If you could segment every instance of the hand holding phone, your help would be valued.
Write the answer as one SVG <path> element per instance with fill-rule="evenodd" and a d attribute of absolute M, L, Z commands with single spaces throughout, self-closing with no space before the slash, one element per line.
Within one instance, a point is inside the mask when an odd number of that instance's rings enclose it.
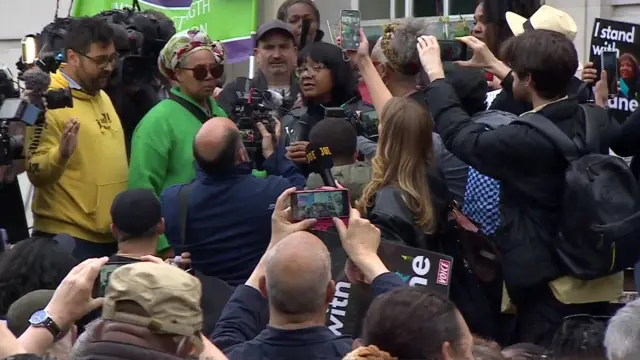
<path fill-rule="evenodd" d="M 613 51 L 604 51 L 601 55 L 601 72 L 602 70 L 606 71 L 607 77 L 607 86 L 609 95 L 618 95 L 618 86 L 617 84 L 619 76 L 618 73 L 618 57 L 617 52 Z"/>
<path fill-rule="evenodd" d="M 302 221 L 308 219 L 316 219 L 316 223 L 312 229 L 324 231 L 333 226 L 333 218 L 338 218 L 347 224 L 351 208 L 350 207 L 349 193 L 347 189 L 318 189 L 316 190 L 299 191 L 292 194 L 291 199 L 291 208 L 294 221 Z"/>
<path fill-rule="evenodd" d="M 360 31 L 361 27 L 360 23 L 361 19 L 361 13 L 357 10 L 342 10 L 340 18 L 340 46 L 345 50 L 355 51 L 359 48 L 361 39 L 360 38 Z"/>
<path fill-rule="evenodd" d="M 99 275 L 96 279 L 94 285 L 93 294 L 93 298 L 104 297 L 106 288 L 108 285 L 111 274 L 118 268 L 125 265 L 130 264 L 123 262 L 114 262 L 112 263 L 108 263 L 102 266 L 100 269 Z"/>

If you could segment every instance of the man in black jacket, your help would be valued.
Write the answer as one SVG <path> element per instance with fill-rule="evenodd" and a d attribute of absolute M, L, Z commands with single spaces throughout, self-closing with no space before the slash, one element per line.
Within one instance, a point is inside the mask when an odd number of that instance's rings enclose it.
<path fill-rule="evenodd" d="M 502 252 L 504 278 L 509 295 L 517 307 L 518 317 L 515 337 L 517 341 L 548 345 L 564 317 L 577 313 L 598 314 L 606 312 L 606 305 L 622 293 L 622 273 L 590 281 L 582 281 L 572 278 L 553 252 L 553 244 L 562 241 L 558 232 L 561 222 L 562 201 L 567 163 L 561 151 L 544 135 L 528 125 L 516 122 L 490 131 L 482 124 L 474 123 L 467 113 L 462 110 L 455 91 L 444 79 L 438 42 L 434 37 L 421 37 L 418 44 L 424 68 L 432 82 L 427 90 L 426 96 L 439 134 L 450 151 L 483 174 L 501 181 L 501 213 L 503 221 L 498 232 L 498 243 Z M 513 70 L 497 59 L 481 41 L 471 37 L 461 38 L 474 52 L 471 63 L 497 74 L 512 74 L 514 99 L 532 103 L 534 111 L 550 120 L 569 137 L 585 139 L 585 115 L 576 99 L 567 97 L 567 88 L 578 66 L 577 54 L 572 42 L 560 33 L 546 30 L 531 30 L 509 40 L 505 46 L 511 46 L 510 56 L 506 61 Z M 601 153 L 608 153 L 611 121 L 604 109 L 588 120 L 598 122 Z"/>
<path fill-rule="evenodd" d="M 256 34 L 256 47 L 254 51 L 258 70 L 251 84 L 251 88 L 262 90 L 269 90 L 281 94 L 284 99 L 283 110 L 290 110 L 299 95 L 299 87 L 294 75 L 297 57 L 297 50 L 294 33 L 288 24 L 280 20 L 272 20 L 260 26 Z M 246 92 L 247 77 L 241 77 L 226 85 L 216 99 L 219 105 L 223 108 L 230 119 L 237 120 L 235 110 L 238 103 L 238 95 Z"/>

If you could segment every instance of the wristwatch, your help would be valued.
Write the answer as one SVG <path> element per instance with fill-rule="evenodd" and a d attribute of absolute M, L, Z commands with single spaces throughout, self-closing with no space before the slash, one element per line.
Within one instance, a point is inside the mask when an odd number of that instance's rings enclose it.
<path fill-rule="evenodd" d="M 59 325 L 50 317 L 49 313 L 45 310 L 39 310 L 30 317 L 29 322 L 33 327 L 40 328 L 44 328 L 48 330 L 54 337 L 54 341 L 58 339 L 64 335 Z"/>

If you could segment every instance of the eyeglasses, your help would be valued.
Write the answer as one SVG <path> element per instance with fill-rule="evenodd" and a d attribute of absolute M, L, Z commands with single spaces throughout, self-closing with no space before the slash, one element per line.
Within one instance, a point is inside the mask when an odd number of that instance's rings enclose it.
<path fill-rule="evenodd" d="M 194 78 L 198 81 L 202 81 L 206 79 L 209 74 L 215 79 L 219 79 L 224 73 L 224 65 L 214 65 L 210 66 L 206 65 L 198 65 L 191 68 L 182 68 L 180 69 L 188 70 L 192 71 Z"/>
<path fill-rule="evenodd" d="M 84 57 L 90 60 L 95 63 L 98 67 L 103 68 L 107 67 L 109 65 L 114 65 L 119 55 L 116 51 L 110 55 L 103 55 L 95 57 L 93 57 L 81 52 L 75 51 L 75 52 Z"/>
<path fill-rule="evenodd" d="M 306 72 L 311 76 L 313 76 L 317 74 L 322 70 L 328 68 L 323 64 L 316 64 L 315 66 L 309 67 L 305 66 L 296 68 L 295 72 L 296 76 L 301 77 L 304 72 Z"/>

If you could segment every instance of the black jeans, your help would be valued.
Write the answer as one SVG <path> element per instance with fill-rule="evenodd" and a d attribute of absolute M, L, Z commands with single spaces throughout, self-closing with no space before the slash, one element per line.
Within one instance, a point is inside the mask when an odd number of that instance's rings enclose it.
<path fill-rule="evenodd" d="M 89 258 L 97 258 L 114 255 L 118 250 L 117 242 L 109 243 L 96 243 L 74 237 L 75 241 L 75 247 L 72 254 L 79 262 L 81 262 Z M 53 238 L 57 235 L 39 231 L 34 231 L 32 236 L 39 237 Z"/>

